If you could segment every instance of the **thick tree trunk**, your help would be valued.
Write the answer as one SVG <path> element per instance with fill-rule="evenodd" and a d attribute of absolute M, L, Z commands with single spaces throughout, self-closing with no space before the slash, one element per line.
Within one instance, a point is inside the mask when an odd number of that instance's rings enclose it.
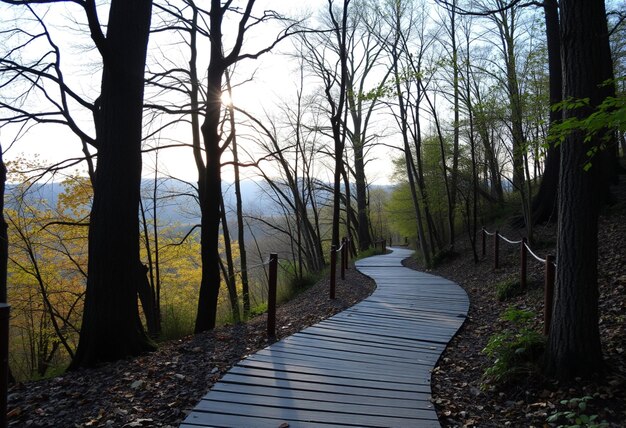
<path fill-rule="evenodd" d="M 587 172 L 582 168 L 589 159 L 586 154 L 590 148 L 601 144 L 601 139 L 597 137 L 585 143 L 583 132 L 574 132 L 562 143 L 559 192 L 558 261 L 552 323 L 548 340 L 547 370 L 563 380 L 578 376 L 588 377 L 602 370 L 603 363 L 599 331 L 597 270 L 598 244 L 597 240 L 599 207 L 603 202 L 604 189 L 608 188 L 607 161 L 606 152 L 601 152 L 592 159 L 593 165 Z M 584 2 L 573 0 L 561 0 L 561 34 L 564 84 L 563 97 L 576 99 L 589 98 L 591 107 L 564 111 L 564 118 L 574 117 L 585 118 L 607 96 L 615 92 L 612 85 L 600 85 L 612 76 L 612 68 L 604 1 Z"/>
<path fill-rule="evenodd" d="M 131 355 L 136 355 L 154 348 L 145 333 L 139 317 L 137 298 L 138 283 L 142 280 L 139 269 L 139 202 L 140 198 L 142 115 L 143 110 L 144 72 L 152 2 L 147 0 L 130 2 L 113 0 L 110 7 L 109 21 L 103 54 L 104 65 L 96 134 L 98 145 L 98 156 L 94 197 L 89 226 L 89 254 L 87 288 L 79 344 L 70 369 L 94 365 L 103 361 L 112 361 Z"/>
<path fill-rule="evenodd" d="M 558 194 L 558 183 L 561 147 L 551 144 L 547 151 L 543 176 L 537 193 L 532 202 L 532 221 L 536 224 L 548 221 L 556 221 Z M 559 28 L 558 5 L 556 0 L 544 0 L 544 7 L 548 54 L 549 82 L 549 97 L 551 106 L 558 103 L 562 100 L 562 77 Z M 561 112 L 550 109 L 549 121 L 551 125 L 561 118 Z"/>

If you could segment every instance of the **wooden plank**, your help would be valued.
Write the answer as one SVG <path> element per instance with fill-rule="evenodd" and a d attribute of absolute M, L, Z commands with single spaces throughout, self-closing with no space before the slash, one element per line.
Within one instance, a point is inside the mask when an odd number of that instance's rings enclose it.
<path fill-rule="evenodd" d="M 329 383 L 317 383 L 302 381 L 281 379 L 277 377 L 255 377 L 248 375 L 241 375 L 228 372 L 219 382 L 236 383 L 246 385 L 253 385 L 296 389 L 306 391 L 313 391 L 366 396 L 371 397 L 394 398 L 412 400 L 418 400 L 423 399 L 424 394 L 430 394 L 430 387 L 425 385 L 415 385 L 412 391 L 401 391 L 389 389 L 375 389 L 349 385 L 340 385 Z"/>
<path fill-rule="evenodd" d="M 205 428 L 209 427 L 220 428 L 245 427 L 248 428 L 276 428 L 287 421 L 283 419 L 253 417 L 239 414 L 239 415 L 213 413 L 211 414 L 193 412 L 180 426 L 180 428 L 196 428 L 201 427 Z M 354 425 L 328 424 L 313 423 L 300 421 L 296 424 L 289 424 L 290 428 L 318 428 L 321 426 L 329 426 L 341 428 L 344 427 L 354 427 Z"/>
<path fill-rule="evenodd" d="M 358 340 L 364 339 L 363 335 L 356 337 L 356 335 L 344 334 L 334 334 L 334 332 L 321 328 L 320 330 L 314 331 L 303 331 L 283 340 L 277 344 L 277 348 L 295 345 L 308 346 L 319 346 L 322 348 L 345 349 L 351 352 L 358 352 L 386 356 L 390 356 L 395 355 L 399 358 L 404 358 L 410 360 L 414 357 L 422 353 L 426 355 L 437 355 L 445 348 L 441 345 L 416 341 L 411 342 L 409 347 L 405 344 L 399 344 L 390 341 L 386 343 L 380 340 L 374 341 Z"/>
<path fill-rule="evenodd" d="M 426 393 L 420 396 L 422 399 L 408 399 L 377 397 L 328 392 L 309 391 L 285 388 L 281 388 L 253 385 L 246 385 L 231 383 L 218 382 L 206 397 L 210 397 L 217 392 L 224 392 L 228 393 L 290 398 L 335 403 L 358 404 L 381 407 L 394 408 L 411 408 L 432 409 L 433 406 L 430 400 L 430 395 Z"/>
<path fill-rule="evenodd" d="M 419 335 L 424 337 L 407 339 L 396 337 L 387 337 L 383 335 L 376 335 L 374 331 L 370 333 L 364 331 L 360 333 L 356 331 L 352 332 L 348 332 L 326 328 L 319 326 L 315 326 L 304 329 L 299 333 L 304 334 L 309 334 L 319 336 L 328 336 L 342 338 L 354 341 L 383 345 L 391 343 L 396 347 L 402 347 L 407 350 L 418 349 L 440 351 L 445 347 L 439 345 L 444 345 L 448 342 L 442 342 L 436 338 L 430 338 L 427 334 Z"/>
<path fill-rule="evenodd" d="M 330 413 L 321 411 L 292 409 L 283 407 L 271 407 L 260 405 L 245 405 L 245 415 L 260 418 L 270 418 L 288 421 L 299 421 L 311 423 L 351 424 L 357 426 L 367 427 L 412 426 L 423 426 L 422 421 L 426 424 L 434 420 L 432 416 L 435 412 L 427 412 L 431 417 L 417 418 L 404 418 L 400 417 L 363 415 L 346 413 L 340 411 L 340 407 L 335 411 Z M 196 414 L 207 416 L 207 419 L 210 423 L 212 414 L 224 414 L 237 415 L 241 414 L 242 406 L 236 403 L 218 402 L 203 399 L 198 405 Z M 436 419 L 434 421 L 438 423 Z"/>
<path fill-rule="evenodd" d="M 318 376 L 325 376 L 337 378 L 352 379 L 359 379 L 378 382 L 392 382 L 392 383 L 413 385 L 418 379 L 423 382 L 430 380 L 430 372 L 426 370 L 419 374 L 414 374 L 405 373 L 404 376 L 390 374 L 382 367 L 377 371 L 353 370 L 331 365 L 324 367 L 317 366 L 313 367 L 286 363 L 282 363 L 275 361 L 270 362 L 264 361 L 256 361 L 252 359 L 246 359 L 236 364 L 241 367 L 275 371 L 282 371 L 292 373 L 306 374 Z"/>
<path fill-rule="evenodd" d="M 389 380 L 381 381 L 374 381 L 351 377 L 341 377 L 329 372 L 323 374 L 313 375 L 304 373 L 266 370 L 248 367 L 236 366 L 229 369 L 229 374 L 262 378 L 261 377 L 308 383 L 314 383 L 328 385 L 341 385 L 372 390 L 373 389 L 413 392 L 416 385 L 429 385 L 429 381 L 422 381 L 416 378 L 414 383 L 397 383 Z"/>
<path fill-rule="evenodd" d="M 254 361 L 283 364 L 288 364 L 298 366 L 361 373 L 365 372 L 377 374 L 382 373 L 391 376 L 406 377 L 404 376 L 425 375 L 431 372 L 429 366 L 413 366 L 397 368 L 395 366 L 387 364 L 372 364 L 368 362 L 348 361 L 349 360 L 324 359 L 310 356 L 302 358 L 298 355 L 290 354 L 283 356 L 279 356 L 275 355 L 271 356 L 260 354 L 255 354 L 241 362 Z"/>
<path fill-rule="evenodd" d="M 290 346 L 281 348 L 276 347 L 271 350 L 275 352 L 282 352 L 288 354 L 305 355 L 309 355 L 347 361 L 351 361 L 384 365 L 410 369 L 411 367 L 427 365 L 435 363 L 438 357 L 431 354 L 417 354 L 412 358 L 409 356 L 405 357 L 401 355 L 397 355 L 399 352 L 384 354 L 384 349 L 379 353 L 371 353 L 369 354 L 357 352 L 347 345 L 345 349 L 340 348 L 341 343 L 338 342 L 336 349 L 331 345 L 320 348 L 316 348 L 307 350 L 305 346 L 297 344 L 290 344 Z"/>
<path fill-rule="evenodd" d="M 205 397 L 206 401 L 233 403 L 258 406 L 277 407 L 288 409 L 327 412 L 337 412 L 346 413 L 363 416 L 382 416 L 397 417 L 413 419 L 432 419 L 432 407 L 400 407 L 374 406 L 361 403 L 349 403 L 334 401 L 324 401 L 274 395 L 263 395 L 240 393 L 221 392 L 219 394 L 215 393 Z M 201 404 L 198 409 L 203 410 Z"/>

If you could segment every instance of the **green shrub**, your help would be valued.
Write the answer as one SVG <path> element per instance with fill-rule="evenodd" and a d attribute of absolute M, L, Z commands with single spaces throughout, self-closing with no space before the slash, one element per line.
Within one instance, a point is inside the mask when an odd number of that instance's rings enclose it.
<path fill-rule="evenodd" d="M 371 247 L 366 250 L 362 251 L 359 252 L 356 258 L 356 260 L 358 260 L 377 255 L 383 254 L 380 248 L 381 247 L 375 248 Z"/>
<path fill-rule="evenodd" d="M 498 301 L 505 301 L 511 298 L 519 295 L 523 293 L 522 287 L 520 282 L 516 279 L 511 278 L 501 282 L 496 285 L 496 294 Z"/>
<path fill-rule="evenodd" d="M 590 428 L 604 428 L 609 427 L 609 424 L 605 421 L 598 422 L 598 415 L 587 415 L 586 413 L 588 402 L 594 399 L 590 396 L 585 396 L 581 398 L 574 398 L 567 400 L 561 400 L 560 403 L 569 409 L 565 411 L 554 412 L 545 421 L 552 424 L 565 420 L 567 424 L 559 424 L 557 428 L 581 428 L 585 427 Z"/>
<path fill-rule="evenodd" d="M 158 341 L 165 341 L 177 339 L 193 334 L 195 324 L 195 311 L 192 313 L 178 308 L 177 310 L 175 305 L 166 305 L 163 307 L 162 326 L 162 333 Z"/>
<path fill-rule="evenodd" d="M 509 327 L 499 333 L 492 335 L 483 351 L 486 355 L 494 360 L 493 365 L 486 369 L 483 375 L 484 386 L 488 385 L 501 386 L 534 372 L 539 372 L 539 362 L 545 348 L 545 337 L 532 329 L 531 324 L 534 314 L 528 311 L 508 308 L 500 318 L 510 323 Z"/>
<path fill-rule="evenodd" d="M 250 318 L 260 315 L 268 311 L 268 305 L 266 301 L 255 306 L 250 309 Z"/>

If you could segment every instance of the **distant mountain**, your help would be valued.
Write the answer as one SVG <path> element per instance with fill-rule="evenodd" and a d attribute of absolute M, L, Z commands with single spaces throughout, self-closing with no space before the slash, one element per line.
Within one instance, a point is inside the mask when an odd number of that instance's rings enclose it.
<path fill-rule="evenodd" d="M 168 178 L 160 178 L 157 183 L 157 214 L 161 222 L 166 223 L 194 224 L 199 223 L 200 215 L 198 204 L 196 198 L 196 191 L 192 184 Z M 245 212 L 261 216 L 282 215 L 282 210 L 276 203 L 274 194 L 265 181 L 243 180 L 240 185 L 243 208 Z M 28 191 L 27 200 L 31 204 L 50 207 L 56 205 L 60 193 L 64 191 L 64 184 L 51 182 L 42 184 L 35 184 Z M 230 212 L 234 212 L 236 205 L 235 187 L 233 183 L 223 182 L 222 189 L 225 205 Z M 154 185 L 154 180 L 142 180 L 142 195 L 145 209 L 151 210 Z M 7 188 L 7 208 L 14 204 L 10 195 L 17 191 L 17 186 L 9 184 Z M 319 202 L 331 199 L 329 191 L 320 190 L 318 194 Z M 394 186 L 388 185 L 373 185 L 372 188 L 378 188 L 390 193 Z M 230 217 L 234 224 L 234 215 Z"/>

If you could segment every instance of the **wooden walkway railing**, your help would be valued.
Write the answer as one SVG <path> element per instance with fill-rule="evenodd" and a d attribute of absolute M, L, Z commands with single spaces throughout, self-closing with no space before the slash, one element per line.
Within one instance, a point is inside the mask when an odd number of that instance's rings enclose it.
<path fill-rule="evenodd" d="M 538 256 L 529 246 L 525 237 L 519 240 L 511 240 L 500 234 L 498 230 L 494 232 L 488 232 L 483 226 L 482 231 L 482 255 L 486 256 L 486 244 L 487 236 L 493 236 L 493 251 L 494 269 L 499 269 L 499 246 L 500 240 L 512 245 L 520 245 L 520 287 L 525 290 L 527 287 L 527 255 L 529 254 L 536 260 L 544 265 L 544 326 L 543 331 L 546 336 L 549 332 L 552 315 L 556 263 L 554 255 L 547 255 L 545 259 Z"/>
<path fill-rule="evenodd" d="M 353 307 L 272 345 L 241 361 L 220 380 L 187 417 L 181 427 L 306 427 L 332 426 L 337 427 L 439 427 L 436 413 L 430 399 L 430 383 L 431 371 L 448 342 L 465 320 L 469 304 L 467 296 L 459 286 L 448 280 L 402 267 L 401 261 L 413 252 L 406 249 L 394 249 L 393 253 L 360 260 L 356 263 L 357 269 L 376 280 L 377 288 L 371 296 Z"/>

